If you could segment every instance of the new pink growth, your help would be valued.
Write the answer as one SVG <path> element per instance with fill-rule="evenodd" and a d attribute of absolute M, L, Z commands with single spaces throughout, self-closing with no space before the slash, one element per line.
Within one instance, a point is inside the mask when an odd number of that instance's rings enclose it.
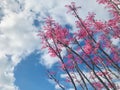
<path fill-rule="evenodd" d="M 79 14 L 77 12 L 80 7 L 76 7 L 75 2 L 72 2 L 71 5 L 64 6 L 68 8 L 68 12 L 66 13 L 72 12 L 72 13 L 75 17 L 77 19 L 75 23 L 78 30 L 72 32 L 67 28 L 63 27 L 58 23 L 57 23 L 50 17 L 46 18 L 44 28 L 43 26 L 44 31 L 41 31 L 39 35 L 40 36 L 42 41 L 43 47 L 42 49 L 47 49 L 51 57 L 55 57 L 56 55 L 60 61 L 59 65 L 57 64 L 59 68 L 63 70 L 65 74 L 67 74 L 66 82 L 70 82 L 73 86 L 75 90 L 80 87 L 77 87 L 76 82 L 80 85 L 83 90 L 89 90 L 89 88 L 87 89 L 88 82 L 95 90 L 100 90 L 104 89 L 109 90 L 109 88 L 111 88 L 115 90 L 115 84 L 113 79 L 113 75 L 117 77 L 117 74 L 112 71 L 112 69 L 119 72 L 120 71 L 119 62 L 120 62 L 119 51 L 120 51 L 119 46 L 116 46 L 112 44 L 112 40 L 110 39 L 114 38 L 116 39 L 120 38 L 120 13 L 118 9 L 115 5 L 120 2 L 118 0 L 97 0 L 97 3 L 106 5 L 107 9 L 108 9 L 108 13 L 110 13 L 109 20 L 105 21 L 103 21 L 95 19 L 95 15 L 97 15 L 93 12 L 89 12 L 87 17 L 86 18 L 86 19 L 81 18 Z M 85 74 L 83 70 L 85 70 L 91 74 L 92 72 L 92 74 L 89 81 L 89 77 Z M 79 78 L 77 81 L 77 77 L 73 76 L 72 74 L 80 76 L 81 77 L 79 77 L 81 81 L 79 83 Z M 65 50 L 65 53 L 62 52 L 62 50 Z M 112 1 L 116 2 L 114 4 Z"/>
<path fill-rule="evenodd" d="M 104 86 L 99 82 L 96 82 L 92 83 L 96 88 L 98 90 L 102 90 L 102 89 Z"/>
<path fill-rule="evenodd" d="M 92 50 L 92 46 L 88 43 L 83 47 L 85 48 L 83 48 L 86 54 L 90 54 Z"/>
<path fill-rule="evenodd" d="M 96 1 L 100 4 L 105 4 L 109 2 L 109 0 L 98 0 Z"/>
<path fill-rule="evenodd" d="M 67 56 L 69 59 L 73 58 L 73 54 L 68 54 L 68 56 Z"/>
<path fill-rule="evenodd" d="M 87 36 L 87 32 L 84 30 L 79 30 L 77 34 L 78 38 L 78 39 L 82 39 L 86 37 Z"/>
<path fill-rule="evenodd" d="M 71 2 L 71 5 L 66 5 L 64 6 L 68 9 L 67 13 L 71 12 L 76 11 L 80 8 L 82 7 L 78 6 L 80 7 L 76 7 L 75 2 Z"/>

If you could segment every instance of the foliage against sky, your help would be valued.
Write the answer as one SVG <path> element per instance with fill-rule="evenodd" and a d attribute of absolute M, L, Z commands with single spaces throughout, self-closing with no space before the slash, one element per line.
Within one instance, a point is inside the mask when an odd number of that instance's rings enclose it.
<path fill-rule="evenodd" d="M 75 19 L 71 16 L 67 14 L 66 15 L 66 10 L 64 6 L 70 2 L 75 1 L 73 0 L 48 0 L 0 0 L 0 89 L 3 90 L 18 90 L 18 87 L 20 86 L 17 86 L 13 83 L 15 82 L 14 71 L 15 68 L 21 61 L 24 58 L 29 55 L 37 49 L 38 51 L 40 46 L 39 41 L 39 37 L 35 36 L 37 35 L 37 31 L 41 29 L 41 25 L 43 24 L 43 18 L 44 18 L 49 15 L 50 15 L 58 22 L 63 25 L 69 24 L 68 26 L 73 27 L 70 29 L 74 30 L 72 29 L 76 30 L 74 24 L 73 24 Z M 85 0 L 81 0 L 81 2 L 78 0 L 76 0 L 78 6 L 80 4 L 82 8 L 80 12 L 81 13 L 81 17 L 85 18 L 87 15 L 88 11 L 96 12 L 96 18 L 98 18 L 104 20 L 108 20 L 110 17 L 108 13 L 106 13 L 106 11 L 103 6 L 105 5 L 99 5 L 93 0 L 92 1 L 88 0 L 84 1 Z M 55 59 L 50 59 L 48 54 L 45 53 L 48 51 L 44 51 L 44 52 L 40 58 L 40 63 L 48 68 L 52 67 L 55 62 L 56 64 L 57 60 Z M 113 43 L 113 44 L 117 45 L 119 44 L 119 40 L 117 39 L 112 39 Z M 37 22 L 40 23 L 36 25 Z M 47 4 L 45 3 L 48 2 Z M 62 11 L 62 15 L 61 13 Z"/>

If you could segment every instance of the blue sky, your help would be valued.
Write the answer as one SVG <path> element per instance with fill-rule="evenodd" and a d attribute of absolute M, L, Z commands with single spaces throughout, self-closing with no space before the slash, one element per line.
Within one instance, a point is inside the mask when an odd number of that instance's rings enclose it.
<path fill-rule="evenodd" d="M 109 15 L 104 8 L 103 5 L 98 5 L 95 1 L 95 0 L 65 0 L 0 0 L 0 90 L 57 90 L 58 88 L 53 82 L 49 81 L 47 77 L 46 76 L 46 72 L 45 70 L 53 67 L 56 62 L 58 62 L 58 58 L 51 58 L 48 54 L 46 50 L 40 50 L 41 46 L 39 37 L 37 35 L 38 30 L 42 29 L 43 22 L 43 18 L 47 18 L 45 17 L 49 15 L 51 16 L 58 22 L 62 25 L 65 26 L 73 31 L 76 30 L 74 22 L 76 19 L 71 15 L 66 14 L 67 10 L 64 6 L 69 3 L 73 1 L 76 1 L 77 6 L 81 5 L 81 9 L 79 13 L 80 13 L 81 17 L 84 18 L 86 17 L 89 11 L 92 12 L 96 12 L 96 18 L 104 20 L 107 20 L 109 17 Z M 117 45 L 119 40 L 115 39 L 112 39 L 113 43 L 113 44 Z M 64 74 L 60 76 L 64 78 L 66 78 Z M 69 90 L 73 90 L 72 87 L 71 89 L 67 89 Z"/>
<path fill-rule="evenodd" d="M 31 54 L 21 61 L 21 63 L 19 63 L 17 67 L 16 66 L 14 73 L 15 71 L 15 76 L 16 80 L 15 83 L 18 87 L 19 85 L 20 90 L 55 90 L 54 87 L 54 85 L 50 84 L 48 81 L 45 67 L 39 64 L 39 62 L 40 54 L 36 53 L 36 51 L 32 53 Z"/>

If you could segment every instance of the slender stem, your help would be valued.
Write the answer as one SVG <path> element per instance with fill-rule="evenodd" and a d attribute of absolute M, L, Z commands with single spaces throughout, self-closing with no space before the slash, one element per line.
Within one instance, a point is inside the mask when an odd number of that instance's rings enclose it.
<path fill-rule="evenodd" d="M 65 89 L 54 76 L 50 74 L 49 70 L 48 73 L 49 77 L 53 79 L 58 85 L 62 90 L 66 90 Z"/>
<path fill-rule="evenodd" d="M 64 66 L 65 70 L 69 77 L 73 85 L 75 90 L 77 90 L 77 88 L 74 81 L 67 68 L 66 69 L 66 65 L 65 68 Z M 52 38 L 54 39 L 52 39 L 55 46 L 57 50 L 59 57 L 63 64 L 64 64 L 64 62 L 58 48 L 55 42 L 54 37 Z M 53 34 L 54 34 L 54 33 L 53 32 Z"/>
<path fill-rule="evenodd" d="M 74 9 L 74 12 L 76 16 L 80 22 L 81 24 L 84 29 L 85 31 L 86 29 L 86 31 L 91 39 L 92 39 L 94 43 L 97 43 L 94 38 L 90 35 L 89 31 L 87 30 L 85 26 L 82 22 L 76 11 Z M 116 67 L 118 71 L 120 71 L 120 67 L 113 61 L 115 60 L 112 60 L 112 58 L 99 46 L 99 48 L 109 59 L 110 60 L 113 62 L 115 69 Z"/>
<path fill-rule="evenodd" d="M 91 61 L 93 66 L 94 64 L 100 71 L 100 73 L 101 71 L 107 81 L 111 84 L 110 85 L 114 87 L 113 85 L 103 72 L 92 60 L 90 56 L 87 54 L 86 53 L 82 48 L 80 44 L 79 44 L 77 40 L 76 41 L 78 45 L 79 45 L 81 49 Z M 114 90 L 115 90 L 115 89 L 114 88 Z"/>
<path fill-rule="evenodd" d="M 91 69 L 91 67 L 80 55 L 71 48 L 65 44 L 60 41 L 57 41 L 60 43 L 64 46 L 69 49 L 81 59 L 93 72 L 100 82 L 104 85 L 107 90 L 110 90 L 108 87 L 102 80 L 96 73 L 93 69 L 92 67 Z"/>
<path fill-rule="evenodd" d="M 53 50 L 54 50 L 54 54 L 55 52 L 56 54 L 61 61 L 63 65 L 64 63 L 64 62 L 58 50 L 58 53 L 56 52 L 55 51 L 51 46 L 46 37 L 47 36 L 44 36 L 47 43 L 49 47 Z M 69 77 L 73 85 L 75 90 L 77 90 L 77 88 L 73 79 L 72 78 L 72 77 L 69 72 L 67 68 L 65 66 L 64 68 L 66 69 L 64 69 L 67 74 Z M 57 46 L 56 47 L 57 49 Z"/>

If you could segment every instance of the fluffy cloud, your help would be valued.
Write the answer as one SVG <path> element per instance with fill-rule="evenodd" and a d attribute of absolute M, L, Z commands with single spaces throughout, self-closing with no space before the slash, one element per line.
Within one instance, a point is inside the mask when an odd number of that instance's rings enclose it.
<path fill-rule="evenodd" d="M 74 88 L 69 88 L 71 89 L 67 89 L 70 90 L 74 90 Z"/>
<path fill-rule="evenodd" d="M 119 38 L 114 39 L 116 38 L 112 38 L 111 40 L 113 45 L 120 47 L 119 44 L 120 46 L 120 42 Z"/>
<path fill-rule="evenodd" d="M 58 58 L 56 57 L 55 59 L 53 56 L 53 58 L 48 54 L 49 53 L 45 51 L 42 55 L 41 58 L 40 63 L 44 65 L 48 68 L 51 68 L 53 64 L 56 64 L 54 63 L 58 62 Z"/>
<path fill-rule="evenodd" d="M 1 31 L 0 38 L 0 67 L 1 65 L 0 72 L 0 90 L 16 90 L 20 89 L 18 87 L 14 85 L 15 78 L 14 77 L 14 69 L 15 67 L 21 60 L 23 58 L 27 55 L 34 51 L 36 49 L 38 49 L 39 43 L 36 31 L 37 29 L 31 24 L 33 24 L 34 16 L 31 16 L 31 12 L 28 13 L 25 11 L 24 10 L 22 11 L 19 5 L 21 4 L 11 0 L 2 0 L 0 6 L 1 4 L 1 11 L 3 11 L 4 15 L 2 18 L 0 25 L 0 33 Z"/>

